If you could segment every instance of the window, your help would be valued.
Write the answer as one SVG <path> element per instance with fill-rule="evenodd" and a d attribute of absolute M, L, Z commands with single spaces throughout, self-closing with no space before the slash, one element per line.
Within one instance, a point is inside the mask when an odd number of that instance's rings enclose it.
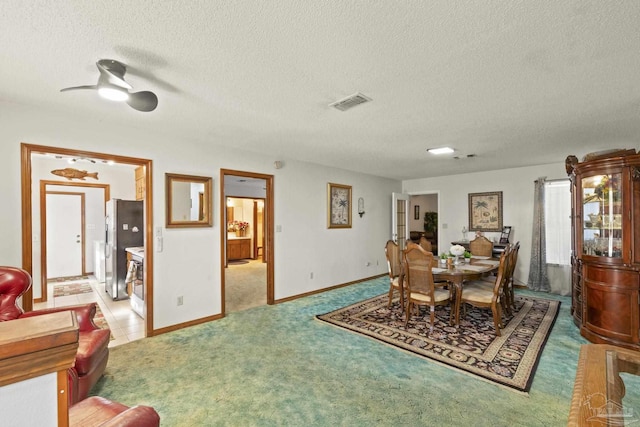
<path fill-rule="evenodd" d="M 546 254 L 547 264 L 570 265 L 571 247 L 571 205 L 570 180 L 554 180 L 545 182 L 545 224 Z"/>

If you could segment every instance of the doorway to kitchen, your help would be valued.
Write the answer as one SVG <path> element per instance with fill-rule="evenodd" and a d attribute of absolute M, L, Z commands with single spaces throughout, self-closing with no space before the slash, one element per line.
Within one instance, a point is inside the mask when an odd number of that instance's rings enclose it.
<path fill-rule="evenodd" d="M 222 278 L 222 310 L 225 314 L 261 305 L 274 303 L 273 266 L 273 176 L 269 175 L 222 169 L 221 174 L 221 211 L 222 225 L 221 230 Z"/>
<path fill-rule="evenodd" d="M 34 303 L 41 303 L 49 297 L 46 257 L 47 251 L 40 242 L 46 235 L 41 228 L 42 208 L 46 209 L 46 192 L 60 186 L 65 190 L 75 187 L 88 194 L 90 185 L 82 180 L 75 181 L 64 175 L 69 170 L 84 173 L 83 166 L 88 170 L 92 165 L 113 164 L 121 166 L 127 165 L 131 168 L 140 167 L 144 170 L 144 182 L 147 190 L 143 202 L 145 211 L 144 220 L 144 245 L 148 248 L 152 248 L 152 220 L 153 216 L 151 190 L 151 160 L 62 148 L 21 143 L 22 227 L 22 267 L 31 274 L 34 284 L 23 297 L 23 308 L 30 312 L 34 307 Z M 141 322 L 142 336 L 153 336 L 153 252 L 149 251 L 148 258 L 145 263 L 144 280 L 148 297 L 146 301 L 146 314 Z M 100 208 L 104 210 L 104 198 L 109 196 L 108 184 L 94 185 L 92 189 L 100 192 Z M 87 233 L 94 231 L 99 234 L 104 234 L 104 216 L 101 221 L 94 221 L 94 228 L 85 226 L 83 231 Z M 50 181 L 50 174 L 64 177 L 59 181 Z M 94 291 L 97 296 L 101 296 L 100 287 L 96 285 Z M 61 164 L 52 171 L 48 165 Z M 78 179 L 92 176 L 86 175 L 81 177 L 73 176 Z M 79 294 L 78 299 L 87 299 Z M 105 183 L 105 178 L 101 176 L 101 181 Z M 41 167 L 45 163 L 47 168 Z"/>

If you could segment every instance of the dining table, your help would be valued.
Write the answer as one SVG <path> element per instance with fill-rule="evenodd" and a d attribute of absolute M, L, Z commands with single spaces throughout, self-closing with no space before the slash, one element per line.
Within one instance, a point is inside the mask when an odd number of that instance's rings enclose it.
<path fill-rule="evenodd" d="M 458 264 L 452 263 L 448 265 L 439 263 L 437 267 L 432 267 L 432 273 L 434 281 L 448 281 L 454 288 L 453 296 L 454 300 L 454 324 L 458 327 L 462 294 L 465 282 L 473 280 L 477 280 L 490 275 L 497 271 L 500 263 L 499 259 L 490 257 L 476 256 L 472 256 L 469 262 L 461 261 Z"/>

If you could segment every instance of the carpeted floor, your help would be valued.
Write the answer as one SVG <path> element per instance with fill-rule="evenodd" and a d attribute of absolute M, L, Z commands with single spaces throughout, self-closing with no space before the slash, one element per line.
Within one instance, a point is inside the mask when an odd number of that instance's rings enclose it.
<path fill-rule="evenodd" d="M 223 319 L 126 344 L 112 349 L 105 376 L 91 392 L 129 405 L 150 404 L 160 413 L 163 426 L 543 426 L 566 426 L 580 345 L 587 343 L 580 335 L 570 316 L 570 301 L 567 297 L 541 296 L 562 301 L 559 314 L 542 355 L 528 396 L 517 393 L 363 337 L 318 322 L 313 317 L 380 294 L 388 290 L 388 279 L 381 278 L 272 306 L 264 306 L 233 313 Z M 517 290 L 518 295 L 541 295 Z"/>
<path fill-rule="evenodd" d="M 436 306 L 434 327 L 431 331 L 429 311 L 421 308 L 420 315 L 413 315 L 405 328 L 405 314 L 396 298 L 388 309 L 388 294 L 386 293 L 316 317 L 321 321 L 377 340 L 382 345 L 387 344 L 401 349 L 508 387 L 516 391 L 525 392 L 529 389 L 538 361 L 556 317 L 560 303 L 555 300 L 518 296 L 515 301 L 516 308 L 510 316 L 504 316 L 505 327 L 501 329 L 501 336 L 496 335 L 491 310 L 469 307 L 466 316 L 461 319 L 459 327 L 450 326 L 450 306 Z"/>

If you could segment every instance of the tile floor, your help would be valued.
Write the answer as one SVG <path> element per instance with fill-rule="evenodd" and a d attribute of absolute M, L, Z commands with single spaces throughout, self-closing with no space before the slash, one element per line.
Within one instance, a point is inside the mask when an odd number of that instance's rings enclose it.
<path fill-rule="evenodd" d="M 113 347 L 137 340 L 145 337 L 144 320 L 132 310 L 129 300 L 113 301 L 105 291 L 104 287 L 104 283 L 98 283 L 94 276 L 90 275 L 89 279 L 85 279 L 65 282 L 48 283 L 48 301 L 43 303 L 34 303 L 34 310 L 53 307 L 61 307 L 75 305 L 92 302 L 96 302 L 99 306 L 112 332 L 114 339 L 110 341 L 109 347 Z M 53 297 L 53 286 L 63 284 L 76 283 L 78 282 L 89 282 L 94 292 L 74 295 L 69 296 Z"/>

